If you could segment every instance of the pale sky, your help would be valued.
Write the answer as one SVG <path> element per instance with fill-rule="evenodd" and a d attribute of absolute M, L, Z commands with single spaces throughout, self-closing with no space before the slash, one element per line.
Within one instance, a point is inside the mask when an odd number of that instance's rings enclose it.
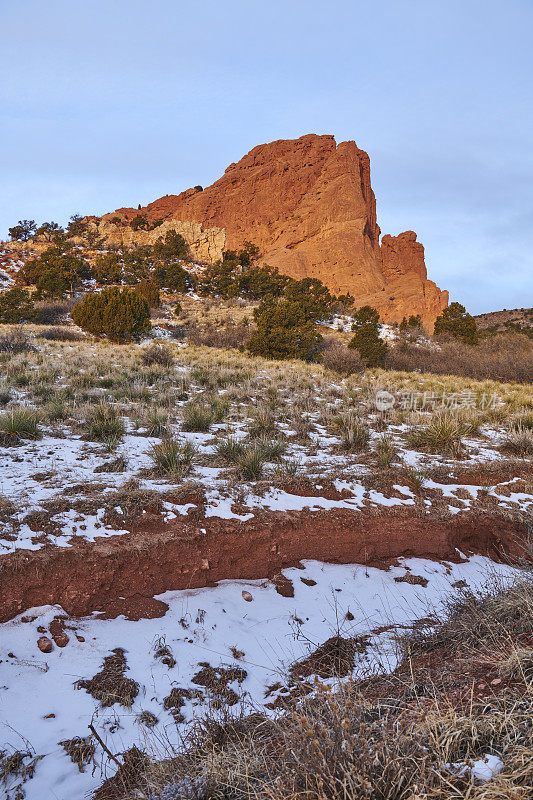
<path fill-rule="evenodd" d="M 134 206 L 197 184 L 209 185 L 256 144 L 311 133 L 332 133 L 338 141 L 352 139 L 369 153 L 382 233 L 414 229 L 425 246 L 429 276 L 474 313 L 505 308 L 533 306 L 533 90 L 533 0 L 329 0 L 195 0 L 104 0 L 0 0 L 0 238 L 20 218 L 65 222 L 73 212 L 101 214 L 121 206 Z"/>

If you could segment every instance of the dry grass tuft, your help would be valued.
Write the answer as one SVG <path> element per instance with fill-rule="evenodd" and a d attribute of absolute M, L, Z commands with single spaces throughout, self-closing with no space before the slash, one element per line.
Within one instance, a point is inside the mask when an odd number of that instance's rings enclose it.
<path fill-rule="evenodd" d="M 412 429 L 409 433 L 408 438 L 409 444 L 418 449 L 426 450 L 433 453 L 439 453 L 456 457 L 460 455 L 463 449 L 463 438 L 473 431 L 470 424 L 463 421 L 457 416 L 445 413 L 443 414 L 435 414 L 428 425 Z"/>
<path fill-rule="evenodd" d="M 103 442 L 112 445 L 118 443 L 125 433 L 125 425 L 116 408 L 109 404 L 101 402 L 91 413 L 85 427 L 89 438 L 93 440 Z"/>
<path fill-rule="evenodd" d="M 179 441 L 171 438 L 166 438 L 160 443 L 153 446 L 150 451 L 149 454 L 155 468 L 160 475 L 169 476 L 180 479 L 187 475 L 191 470 L 193 459 L 196 453 L 196 449 L 192 443 Z"/>
<path fill-rule="evenodd" d="M 123 648 L 115 648 L 110 655 L 105 657 L 101 671 L 91 678 L 78 680 L 75 684 L 76 689 L 84 689 L 93 697 L 100 702 L 103 707 L 109 707 L 116 703 L 129 708 L 139 693 L 139 684 L 131 678 L 126 678 L 124 674 L 128 668 Z"/>
<path fill-rule="evenodd" d="M 26 439 L 35 440 L 40 439 L 42 435 L 38 426 L 39 420 L 39 416 L 36 412 L 24 407 L 16 407 L 0 415 L 0 444 L 4 445 L 17 444 Z"/>
<path fill-rule="evenodd" d="M 352 451 L 360 451 L 367 448 L 370 440 L 370 434 L 368 426 L 354 413 L 349 411 L 349 412 L 342 413 L 335 417 L 334 422 L 341 436 L 342 445 L 345 450 Z"/>
<path fill-rule="evenodd" d="M 160 344 L 154 343 L 142 349 L 141 359 L 143 364 L 147 366 L 151 366 L 155 364 L 165 368 L 171 368 L 174 364 L 174 358 L 170 348 Z"/>
<path fill-rule="evenodd" d="M 482 596 L 465 593 L 449 605 L 446 620 L 421 635 L 419 625 L 403 640 L 405 659 L 393 675 L 377 676 L 360 683 L 348 680 L 337 685 L 335 690 L 319 682 L 301 692 L 300 698 L 275 719 L 257 713 L 249 716 L 212 713 L 191 727 L 184 750 L 139 772 L 135 789 L 140 800 L 206 800 L 217 797 L 238 800 L 458 800 L 527 800 L 533 784 L 533 650 L 519 641 L 533 635 L 533 583 L 529 576 L 507 588 L 497 584 Z M 306 659 L 293 666 L 293 677 L 349 675 L 356 650 L 367 645 L 337 636 L 325 643 Z M 491 669 L 512 683 L 485 696 L 474 695 L 471 674 L 479 675 Z M 479 779 L 475 770 L 488 754 L 498 761 L 500 772 L 487 781 Z M 446 660 L 436 660 L 432 671 L 426 654 L 438 651 Z M 179 706 L 185 701 L 182 694 L 171 701 Z"/>
<path fill-rule="evenodd" d="M 533 456 L 533 429 L 524 427 L 520 425 L 508 432 L 501 446 L 501 451 L 521 457 Z"/>

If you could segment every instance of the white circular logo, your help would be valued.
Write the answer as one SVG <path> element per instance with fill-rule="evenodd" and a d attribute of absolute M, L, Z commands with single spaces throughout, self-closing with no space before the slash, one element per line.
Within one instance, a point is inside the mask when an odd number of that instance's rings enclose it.
<path fill-rule="evenodd" d="M 381 390 L 376 393 L 375 402 L 376 408 L 380 411 L 385 411 L 390 409 L 394 406 L 395 400 L 394 396 L 386 390 Z"/>

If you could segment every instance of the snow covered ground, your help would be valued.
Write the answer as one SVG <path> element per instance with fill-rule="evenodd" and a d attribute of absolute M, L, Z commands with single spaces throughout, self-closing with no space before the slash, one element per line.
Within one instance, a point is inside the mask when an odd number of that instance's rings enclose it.
<path fill-rule="evenodd" d="M 0 448 L 0 497 L 15 504 L 10 526 L 0 520 L 0 555 L 6 555 L 18 549 L 37 550 L 46 545 L 68 546 L 73 536 L 90 541 L 100 537 L 126 533 L 103 523 L 104 511 L 112 492 L 118 490 L 134 477 L 142 488 L 164 493 L 173 488 L 167 482 L 143 476 L 142 472 L 150 467 L 149 451 L 159 438 L 128 434 L 111 457 L 102 446 L 84 441 L 79 435 L 62 438 L 47 434 L 41 441 L 24 443 L 15 448 Z M 394 495 L 366 487 L 364 481 L 365 468 L 354 460 L 350 470 L 346 454 L 334 452 L 340 440 L 324 435 L 318 453 L 311 455 L 298 445 L 289 445 L 289 456 L 306 464 L 306 470 L 316 464 L 334 466 L 337 461 L 347 477 L 334 479 L 331 485 L 344 496 L 340 499 L 331 499 L 321 496 L 322 483 L 315 481 L 316 495 L 300 496 L 280 487 L 258 488 L 252 484 L 229 485 L 223 468 L 195 465 L 190 477 L 205 493 L 205 515 L 246 521 L 259 511 L 296 511 L 308 508 L 361 510 L 370 507 L 415 506 L 415 495 L 410 487 L 400 484 L 394 485 Z M 533 504 L 532 494 L 514 489 L 512 480 L 493 487 L 479 485 L 441 483 L 428 478 L 424 480 L 423 488 L 441 496 L 452 514 L 469 508 L 482 496 L 495 499 L 502 508 L 525 511 Z M 25 520 L 29 512 L 43 510 L 47 504 L 65 496 L 66 491 L 74 504 L 85 497 L 101 497 L 101 507 L 90 513 L 79 510 L 58 511 L 50 517 L 59 532 L 34 532 Z M 228 430 L 220 424 L 209 434 L 179 432 L 180 436 L 194 444 L 199 454 L 208 457 L 214 453 L 217 429 L 227 437 Z M 392 425 L 389 432 L 404 462 L 415 468 L 424 464 L 424 456 L 402 445 L 400 434 Z M 120 473 L 95 473 L 105 462 L 122 455 L 128 467 Z M 166 520 L 187 512 L 194 506 L 165 502 Z M 489 462 L 500 455 L 488 444 L 482 445 L 477 441 L 480 462 Z M 243 435 L 238 424 L 229 433 L 236 438 Z M 447 462 L 437 456 L 431 456 L 435 464 Z M 428 499 L 425 504 L 429 509 L 434 501 Z M 231 510 L 237 501 L 240 511 Z M 353 476 L 354 472 L 362 473 L 360 478 Z M 473 450 L 476 443 L 472 440 L 469 444 Z M 100 485 L 100 496 L 96 490 Z"/>
<path fill-rule="evenodd" d="M 283 570 L 294 586 L 294 598 L 283 597 L 269 581 L 226 581 L 214 588 L 169 592 L 159 596 L 170 608 L 162 619 L 130 621 L 122 617 L 106 621 L 95 616 L 78 619 L 67 618 L 59 607 L 34 608 L 0 627 L 0 750 L 26 752 L 25 765 L 36 759 L 34 776 L 23 784 L 26 800 L 81 800 L 117 768 L 105 756 L 95 738 L 95 764 L 87 764 L 82 773 L 60 743 L 75 737 L 91 737 L 91 723 L 112 753 L 121 753 L 135 743 L 160 754 L 168 747 L 178 746 L 180 732 L 221 697 L 194 680 L 204 666 L 239 669 L 223 691 L 231 692 L 232 709 L 263 706 L 288 693 L 288 667 L 338 632 L 344 637 L 369 636 L 368 648 L 356 656 L 354 675 L 395 668 L 396 658 L 392 630 L 382 628 L 407 626 L 434 613 L 438 614 L 444 600 L 459 590 L 453 584 L 476 589 L 487 585 L 491 577 L 510 580 L 518 571 L 474 556 L 460 565 L 408 558 L 389 570 L 306 561 L 301 568 Z M 106 708 L 75 682 L 95 676 L 115 648 L 122 648 L 127 662 L 126 677 L 138 682 L 139 692 L 130 708 L 115 703 Z M 69 641 L 65 647 L 54 646 L 49 654 L 41 653 L 36 642 L 56 616 L 62 616 Z M 176 713 L 179 721 L 163 705 L 173 689 L 192 690 Z M 8 782 L 6 798 L 15 800 L 18 777 Z M 162 661 L 162 650 L 176 662 L 170 667 Z M 411 576 L 412 582 L 394 580 Z M 279 687 L 268 694 L 268 687 Z"/>
<path fill-rule="evenodd" d="M 169 343 L 176 361 L 169 369 L 143 363 L 144 348 L 35 340 L 35 349 L 5 359 L 5 374 L 0 382 L 6 413 L 21 406 L 38 412 L 40 440 L 19 440 L 0 447 L 0 560 L 16 551 L 74 545 L 73 537 L 91 541 L 128 532 L 119 499 L 129 491 L 156 492 L 162 510 L 161 523 L 189 513 L 246 522 L 259 512 L 315 509 L 384 512 L 394 506 L 406 512 L 416 509 L 449 517 L 462 511 L 493 510 L 524 514 L 532 511 L 531 485 L 523 477 L 527 461 L 517 458 L 507 471 L 502 451 L 507 422 L 522 407 L 517 388 L 505 390 L 516 405 L 499 400 L 498 414 L 482 416 L 478 432 L 464 436 L 461 458 L 414 449 L 408 433 L 431 419 L 432 409 L 414 411 L 397 406 L 386 416 L 377 412 L 376 390 L 396 387 L 373 377 L 334 378 L 315 367 L 252 361 L 236 354 L 226 357 Z M 510 578 L 514 570 L 476 556 L 458 565 L 410 559 L 389 570 L 306 562 L 303 568 L 283 571 L 294 585 L 295 597 L 283 597 L 270 581 L 228 581 L 209 589 L 168 592 L 159 596 L 170 608 L 161 620 L 68 618 L 60 607 L 32 609 L 0 627 L 0 751 L 23 753 L 22 767 L 35 766 L 34 776 L 22 785 L 28 799 L 80 800 L 115 769 L 88 728 L 91 722 L 112 753 L 121 753 L 135 743 L 157 752 L 176 744 L 187 723 L 221 700 L 263 708 L 289 693 L 288 668 L 338 631 L 344 637 L 370 637 L 357 657 L 355 675 L 394 667 L 396 660 L 390 626 L 403 626 L 430 615 L 461 581 L 471 588 L 485 586 L 492 571 Z M 105 707 L 76 682 L 93 678 L 116 648 L 123 649 L 127 667 L 124 674 L 139 686 L 131 708 L 115 702 Z M 252 444 L 259 439 L 252 429 L 262 423 L 266 431 L 260 437 L 282 446 L 282 458 L 266 462 L 259 480 L 246 479 L 234 463 L 216 451 L 221 439 Z M 149 452 L 166 434 L 195 446 L 190 473 L 183 478 L 156 472 Z M 112 446 L 92 438 L 88 422 L 100 402 L 114 408 L 126 431 Z M 205 433 L 186 431 L 186 408 L 197 401 L 214 407 L 226 403 L 226 414 Z M 88 736 L 87 749 L 95 748 L 95 761 L 80 771 L 60 743 Z M 346 447 L 341 417 L 363 421 L 369 444 L 360 451 Z M 458 391 L 454 385 L 418 377 L 409 380 L 410 391 L 420 397 Z M 45 653 L 36 646 L 40 636 L 50 636 L 61 617 L 70 641 Z M 19 800 L 16 787 L 22 778 L 13 775 L 8 786 L 8 800 Z M 202 685 L 202 669 L 219 681 L 218 690 Z M 159 418 L 166 433 L 148 435 Z M 390 461 L 379 462 L 380 447 L 392 453 Z"/>

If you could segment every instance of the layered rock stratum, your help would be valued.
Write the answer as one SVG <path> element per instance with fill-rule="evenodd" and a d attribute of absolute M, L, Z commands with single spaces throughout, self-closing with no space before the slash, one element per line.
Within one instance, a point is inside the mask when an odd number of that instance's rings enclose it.
<path fill-rule="evenodd" d="M 333 136 L 309 134 L 294 140 L 281 140 L 255 147 L 238 162 L 230 165 L 221 178 L 204 190 L 190 189 L 178 195 L 166 195 L 141 209 L 123 208 L 105 215 L 98 224 L 99 233 L 115 243 L 134 244 L 151 243 L 171 228 L 182 234 L 198 259 L 212 263 L 221 257 L 224 249 L 239 249 L 248 240 L 260 248 L 260 260 L 295 278 L 314 277 L 321 279 L 334 293 L 352 293 L 358 305 L 369 304 L 377 308 L 385 321 L 399 321 L 405 316 L 418 313 L 429 328 L 448 303 L 448 294 L 427 278 L 423 246 L 412 231 L 381 237 L 377 222 L 375 196 L 371 186 L 369 156 L 352 141 L 336 143 Z M 138 214 L 144 214 L 150 221 L 163 220 L 162 224 L 151 231 L 134 231 L 123 224 Z"/>

